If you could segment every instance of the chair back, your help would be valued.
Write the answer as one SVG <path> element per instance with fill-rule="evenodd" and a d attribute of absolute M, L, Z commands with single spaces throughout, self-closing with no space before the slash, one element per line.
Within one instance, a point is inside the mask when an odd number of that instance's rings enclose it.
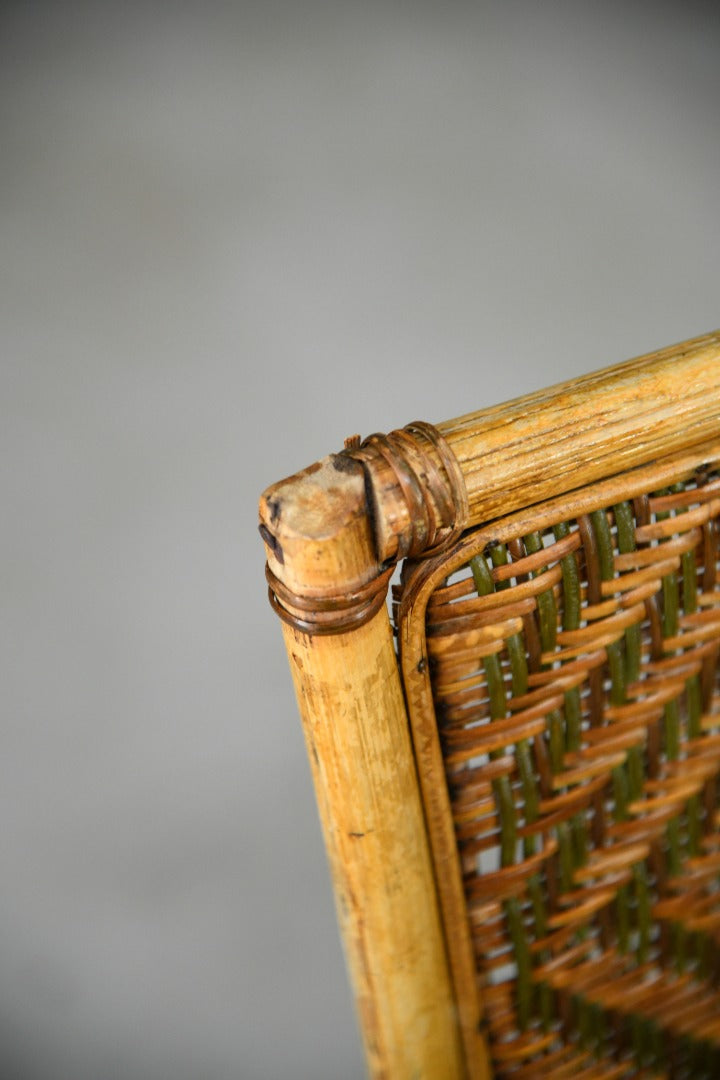
<path fill-rule="evenodd" d="M 720 335 L 715 333 L 436 427 L 419 422 L 385 436 L 349 440 L 344 451 L 267 490 L 260 503 L 271 603 L 281 617 L 304 727 L 370 1070 L 375 1077 L 516 1077 L 720 1077 L 720 580 Z M 392 588 L 393 635 L 385 602 L 388 581 L 399 563 L 402 577 Z"/>

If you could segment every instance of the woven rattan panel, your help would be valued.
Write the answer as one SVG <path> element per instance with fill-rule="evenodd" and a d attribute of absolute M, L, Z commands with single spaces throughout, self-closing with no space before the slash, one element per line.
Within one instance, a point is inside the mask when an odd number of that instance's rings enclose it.
<path fill-rule="evenodd" d="M 685 467 L 682 476 L 658 489 L 651 473 L 643 493 L 620 481 L 618 501 L 596 505 L 613 485 L 590 489 L 572 500 L 574 514 L 568 518 L 560 507 L 519 517 L 521 531 L 514 533 L 506 522 L 475 533 L 424 575 L 434 585 L 412 617 L 424 619 L 423 654 L 441 749 L 471 941 L 496 1075 L 516 1077 L 720 1077 L 720 685 L 720 582 L 718 562 L 720 483 L 717 466 Z M 420 697 L 409 692 L 410 719 Z"/>

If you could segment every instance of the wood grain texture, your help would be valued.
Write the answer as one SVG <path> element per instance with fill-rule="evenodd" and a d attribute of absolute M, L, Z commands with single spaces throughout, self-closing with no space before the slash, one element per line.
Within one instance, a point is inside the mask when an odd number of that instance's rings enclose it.
<path fill-rule="evenodd" d="M 312 636 L 284 623 L 283 630 L 306 741 L 331 870 L 340 926 L 358 1008 L 370 1075 L 379 1080 L 411 1080 L 465 1077 L 466 1071 L 426 829 L 392 635 L 385 605 L 371 620 L 349 633 Z M 365 502 L 363 474 L 358 463 L 330 458 L 266 492 L 261 503 L 261 525 L 269 562 L 278 578 L 305 597 L 359 586 L 379 573 Z"/>
<path fill-rule="evenodd" d="M 557 495 L 698 443 L 716 434 L 720 412 L 720 332 L 714 332 L 659 351 L 436 426 L 457 458 L 465 478 L 470 515 L 468 524 L 473 525 Z"/>

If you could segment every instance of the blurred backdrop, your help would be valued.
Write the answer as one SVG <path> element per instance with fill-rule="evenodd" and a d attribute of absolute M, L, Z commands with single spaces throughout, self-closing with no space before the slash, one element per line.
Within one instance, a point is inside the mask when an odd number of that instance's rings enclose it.
<path fill-rule="evenodd" d="M 435 422 L 717 327 L 720 322 L 720 30 L 717 5 L 641 3 L 311 3 L 8 3 L 0 7 L 0 256 L 1 361 L 0 1074 L 10 1080 L 256 1080 L 360 1078 L 363 1065 L 301 734 L 277 623 L 266 602 L 255 502 L 263 487 L 342 445 L 344 435 L 390 429 L 418 417 Z"/>

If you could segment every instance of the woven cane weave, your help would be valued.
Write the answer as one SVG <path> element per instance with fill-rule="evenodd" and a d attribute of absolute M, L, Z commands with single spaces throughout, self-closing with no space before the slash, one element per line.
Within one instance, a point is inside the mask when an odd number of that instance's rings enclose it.
<path fill-rule="evenodd" d="M 720 683 L 720 580 L 719 575 L 720 473 L 715 463 L 644 471 L 644 490 L 631 480 L 595 486 L 572 498 L 573 515 L 557 504 L 508 519 L 476 531 L 431 566 L 410 568 L 399 596 L 422 592 L 413 575 L 433 585 L 421 603 L 400 605 L 399 638 L 409 640 L 415 631 L 407 619 L 421 620 L 417 669 L 428 690 L 408 690 L 409 710 L 433 708 L 465 902 L 465 935 L 473 951 L 495 1074 L 502 1077 L 720 1077 Z"/>

